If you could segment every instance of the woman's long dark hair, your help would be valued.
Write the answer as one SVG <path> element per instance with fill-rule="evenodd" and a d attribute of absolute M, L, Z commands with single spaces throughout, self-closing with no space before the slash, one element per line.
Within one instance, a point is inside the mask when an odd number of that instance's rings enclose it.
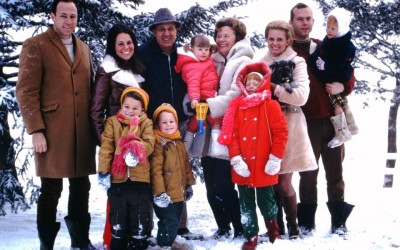
<path fill-rule="evenodd" d="M 138 43 L 136 37 L 134 33 L 130 28 L 125 25 L 121 24 L 116 24 L 108 31 L 107 39 L 106 54 L 111 55 L 115 60 L 117 64 L 121 69 L 128 70 L 132 71 L 132 73 L 139 74 L 143 72 L 145 68 L 138 58 L 136 52 L 138 47 Z M 127 61 L 122 59 L 116 54 L 115 47 L 116 38 L 120 33 L 124 33 L 129 34 L 133 42 L 135 51 L 132 57 Z"/>

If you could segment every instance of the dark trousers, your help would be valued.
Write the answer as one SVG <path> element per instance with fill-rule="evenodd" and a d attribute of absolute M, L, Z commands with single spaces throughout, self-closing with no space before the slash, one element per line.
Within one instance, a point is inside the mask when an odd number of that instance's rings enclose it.
<path fill-rule="evenodd" d="M 334 148 L 327 147 L 328 142 L 334 137 L 335 133 L 333 126 L 329 118 L 324 118 L 326 119 L 307 120 L 308 132 L 317 162 L 322 158 L 322 162 L 325 170 L 325 176 L 327 183 L 327 193 L 329 202 L 344 201 L 344 192 L 345 184 L 343 178 L 343 168 L 342 164 L 344 157 L 344 145 Z M 300 172 L 299 193 L 301 203 L 310 204 L 317 204 L 317 188 L 318 168 L 317 170 L 311 171 Z"/>
<path fill-rule="evenodd" d="M 205 183 L 207 194 L 207 198 L 215 218 L 217 225 L 219 229 L 230 229 L 230 222 L 233 225 L 235 232 L 242 232 L 243 230 L 240 218 L 240 209 L 238 195 L 231 178 L 231 166 L 229 160 L 223 160 L 210 157 L 203 157 L 201 163 L 203 168 Z"/>
<path fill-rule="evenodd" d="M 151 198 L 151 189 L 149 183 L 139 182 L 133 182 L 129 179 L 123 183 L 112 183 L 110 189 L 108 189 L 107 193 L 110 206 L 109 220 L 111 225 L 111 231 L 114 236 L 125 238 L 129 236 L 133 237 L 146 236 L 152 223 L 150 220 L 150 215 L 151 209 L 149 201 Z"/>
<path fill-rule="evenodd" d="M 39 226 L 44 225 L 53 225 L 56 221 L 57 205 L 63 189 L 63 178 L 47 178 L 41 177 L 41 185 L 40 194 L 37 207 L 37 223 Z M 90 186 L 89 176 L 85 176 L 83 177 L 69 178 L 69 187 L 68 210 L 68 217 L 72 220 L 81 220 L 87 217 L 88 211 L 88 205 Z"/>
<path fill-rule="evenodd" d="M 157 244 L 162 247 L 171 246 L 175 240 L 177 235 L 178 225 L 181 215 L 183 206 L 183 202 L 177 202 L 172 204 L 165 208 L 158 207 L 157 205 L 154 205 L 154 210 L 156 215 L 159 219 L 158 224 L 157 240 Z"/>

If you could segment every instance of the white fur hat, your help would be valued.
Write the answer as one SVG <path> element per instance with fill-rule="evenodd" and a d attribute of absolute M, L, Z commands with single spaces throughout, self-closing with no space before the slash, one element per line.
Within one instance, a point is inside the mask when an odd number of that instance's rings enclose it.
<path fill-rule="evenodd" d="M 352 16 L 350 12 L 343 8 L 340 8 L 336 7 L 329 13 L 328 17 L 330 16 L 334 16 L 336 19 L 338 23 L 338 33 L 337 37 L 340 37 L 346 34 L 350 31 L 350 24 Z"/>

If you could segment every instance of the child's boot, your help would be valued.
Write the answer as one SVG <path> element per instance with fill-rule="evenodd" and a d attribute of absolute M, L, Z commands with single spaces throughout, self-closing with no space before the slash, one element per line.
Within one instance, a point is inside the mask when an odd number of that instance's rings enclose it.
<path fill-rule="evenodd" d="M 267 229 L 267 233 L 269 238 L 269 241 L 272 243 L 274 243 L 276 239 L 281 239 L 281 237 L 279 233 L 279 227 L 277 223 L 277 219 L 275 218 L 271 220 L 265 220 L 266 225 Z"/>
<path fill-rule="evenodd" d="M 256 248 L 258 239 L 258 236 L 257 235 L 252 237 L 247 237 L 246 240 L 242 246 L 241 250 L 254 250 Z"/>
<path fill-rule="evenodd" d="M 348 128 L 351 134 L 354 135 L 358 134 L 358 128 L 355 122 L 354 117 L 350 109 L 348 109 L 344 111 Z"/>
<path fill-rule="evenodd" d="M 341 113 L 341 114 L 334 116 L 330 118 L 334 127 L 335 131 L 335 135 L 334 137 L 328 144 L 329 147 L 333 148 L 337 147 L 341 145 L 345 142 L 351 139 L 351 134 L 347 126 L 346 118 L 345 117 L 344 113 Z"/>
<path fill-rule="evenodd" d="M 191 148 L 193 143 L 194 137 L 194 133 L 189 131 L 186 131 L 184 139 L 184 142 L 186 150 L 189 152 L 189 151 Z"/>

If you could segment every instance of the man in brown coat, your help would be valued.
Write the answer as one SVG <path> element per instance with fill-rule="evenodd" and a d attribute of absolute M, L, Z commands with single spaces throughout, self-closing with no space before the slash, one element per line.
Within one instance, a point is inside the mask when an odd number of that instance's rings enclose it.
<path fill-rule="evenodd" d="M 69 178 L 69 189 L 68 214 L 65 219 L 71 238 L 71 246 L 75 249 L 96 249 L 90 244 L 89 235 L 90 215 L 88 211 L 88 204 L 90 185 L 88 174 L 96 174 L 95 151 L 95 146 L 90 123 L 89 113 L 91 86 L 93 82 L 93 72 L 90 51 L 89 47 L 73 34 L 77 24 L 78 17 L 76 4 L 74 0 L 55 0 L 52 5 L 51 18 L 55 24 L 45 32 L 28 39 L 24 42 L 20 57 L 20 66 L 16 91 L 16 95 L 27 131 L 32 137 L 32 142 L 35 155 L 36 174 L 40 177 L 41 187 L 37 210 L 37 225 L 40 242 L 40 249 L 53 249 L 54 241 L 60 226 L 60 222 L 56 222 L 56 214 L 57 206 L 63 187 L 63 178 Z"/>

